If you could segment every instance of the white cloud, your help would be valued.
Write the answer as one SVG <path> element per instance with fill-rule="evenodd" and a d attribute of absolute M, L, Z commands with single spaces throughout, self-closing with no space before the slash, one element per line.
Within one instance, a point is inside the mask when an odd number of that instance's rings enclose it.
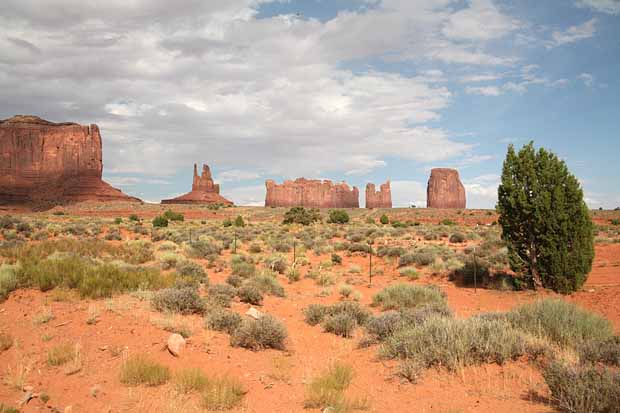
<path fill-rule="evenodd" d="M 260 178 L 261 175 L 259 173 L 252 171 L 234 169 L 232 170 L 224 171 L 218 174 L 214 181 L 221 182 L 237 182 L 247 180 L 252 180 Z"/>
<path fill-rule="evenodd" d="M 252 206 L 264 206 L 265 200 L 266 189 L 264 185 L 255 185 L 253 186 L 246 186 L 228 189 L 223 188 L 222 195 L 226 198 L 232 201 L 237 205 Z"/>
<path fill-rule="evenodd" d="M 417 207 L 426 207 L 426 184 L 417 181 L 407 180 L 398 180 L 396 181 L 391 181 L 392 202 L 394 207 L 409 207 L 414 204 Z"/>
<path fill-rule="evenodd" d="M 519 22 L 501 13 L 491 0 L 468 0 L 469 6 L 451 15 L 444 26 L 442 32 L 446 37 L 459 40 L 489 40 L 502 37 L 512 31 L 519 27 Z"/>
<path fill-rule="evenodd" d="M 546 47 L 551 48 L 593 37 L 596 32 L 596 27 L 597 19 L 593 18 L 581 24 L 569 27 L 566 31 L 552 31 L 552 39 L 546 42 Z"/>
<path fill-rule="evenodd" d="M 464 180 L 463 184 L 466 190 L 468 208 L 494 208 L 497 201 L 497 189 L 500 182 L 500 178 L 498 175 L 490 174 L 486 174 L 468 180 Z"/>
<path fill-rule="evenodd" d="M 498 74 L 480 74 L 476 75 L 470 75 L 464 76 L 459 79 L 459 82 L 464 83 L 475 83 L 489 81 L 497 80 L 501 78 L 502 76 Z"/>
<path fill-rule="evenodd" d="M 620 0 L 577 0 L 576 5 L 583 8 L 590 8 L 596 11 L 609 14 L 620 14 Z"/>
<path fill-rule="evenodd" d="M 592 87 L 594 84 L 595 80 L 593 75 L 589 73 L 581 73 L 577 78 L 583 82 L 587 87 Z"/>
<path fill-rule="evenodd" d="M 479 87 L 468 87 L 465 89 L 467 94 L 476 94 L 486 96 L 499 96 L 502 92 L 498 87 L 494 86 L 483 86 Z"/>

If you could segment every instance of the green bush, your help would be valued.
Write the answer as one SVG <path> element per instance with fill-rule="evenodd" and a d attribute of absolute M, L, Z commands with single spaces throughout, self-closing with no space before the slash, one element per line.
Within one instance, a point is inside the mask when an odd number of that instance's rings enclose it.
<path fill-rule="evenodd" d="M 168 219 L 162 216 L 156 216 L 152 221 L 153 228 L 154 227 L 167 227 L 168 225 Z"/>
<path fill-rule="evenodd" d="M 235 218 L 234 222 L 234 226 L 237 227 L 245 227 L 245 223 L 243 217 L 240 215 L 239 215 Z"/>
<path fill-rule="evenodd" d="M 614 336 L 604 340 L 590 340 L 583 343 L 578 347 L 580 358 L 582 362 L 599 363 L 604 363 L 609 365 L 620 366 L 620 336 Z"/>
<path fill-rule="evenodd" d="M 233 256 L 231 263 L 231 270 L 233 275 L 239 276 L 243 278 L 248 278 L 254 276 L 256 272 L 256 268 L 252 260 L 247 257 L 236 255 L 238 256 Z"/>
<path fill-rule="evenodd" d="M 136 222 L 140 221 L 140 219 L 137 214 L 133 214 L 129 215 L 128 219 L 131 221 Z"/>
<path fill-rule="evenodd" d="M 152 299 L 152 304 L 155 309 L 159 311 L 170 311 L 185 314 L 198 313 L 202 313 L 205 307 L 202 299 L 195 288 L 168 288 L 160 291 L 155 294 Z"/>
<path fill-rule="evenodd" d="M 182 260 L 176 264 L 176 271 L 178 275 L 185 277 L 190 277 L 204 284 L 208 284 L 209 281 L 208 276 L 202 265 L 190 260 Z"/>
<path fill-rule="evenodd" d="M 421 323 L 398 331 L 387 339 L 381 349 L 381 355 L 391 358 L 412 359 L 427 367 L 436 366 L 444 366 L 452 371 L 469 365 L 488 362 L 495 362 L 501 364 L 509 360 L 515 359 L 525 353 L 526 345 L 521 333 L 516 330 L 506 321 L 472 318 L 464 320 L 435 316 Z"/>
<path fill-rule="evenodd" d="M 543 371 L 543 376 L 550 390 L 552 399 L 559 409 L 566 412 L 593 413 L 597 412 L 610 413 L 620 412 L 620 373 L 604 368 L 600 368 L 593 366 L 572 366 L 563 364 L 559 362 L 551 362 Z"/>
<path fill-rule="evenodd" d="M 184 221 L 184 216 L 182 213 L 178 213 L 171 210 L 166 210 L 162 216 L 162 217 L 170 221 Z"/>
<path fill-rule="evenodd" d="M 445 294 L 436 286 L 422 286 L 406 284 L 394 284 L 385 288 L 374 296 L 372 305 L 381 307 L 382 311 L 391 310 L 412 309 L 428 305 L 435 305 L 447 307 L 447 302 Z"/>
<path fill-rule="evenodd" d="M 245 319 L 231 336 L 231 345 L 250 349 L 255 351 L 270 348 L 284 350 L 284 341 L 287 336 L 286 327 L 281 322 L 270 315 L 264 315 L 257 319 Z"/>
<path fill-rule="evenodd" d="M 209 286 L 208 291 L 208 303 L 224 307 L 230 307 L 230 303 L 237 293 L 236 288 L 230 285 L 226 284 L 217 284 Z"/>
<path fill-rule="evenodd" d="M 271 270 L 283 274 L 288 267 L 287 258 L 283 255 L 273 255 L 265 259 L 265 266 Z"/>
<path fill-rule="evenodd" d="M 7 299 L 10 293 L 15 290 L 18 286 L 18 279 L 17 274 L 18 266 L 14 265 L 2 264 L 0 266 L 0 303 Z"/>
<path fill-rule="evenodd" d="M 331 261 L 334 265 L 338 265 L 342 264 L 342 257 L 337 254 L 333 253 L 331 255 Z"/>
<path fill-rule="evenodd" d="M 148 357 L 139 354 L 129 357 L 121 366 L 120 379 L 121 383 L 130 386 L 135 386 L 143 384 L 149 386 L 156 386 L 164 384 L 170 379 L 170 372 L 169 368 L 149 359 Z"/>
<path fill-rule="evenodd" d="M 464 285 L 469 286 L 473 286 L 475 280 L 477 285 L 484 285 L 488 283 L 490 279 L 490 268 L 489 263 L 484 260 L 479 258 L 475 258 L 468 256 L 460 269 L 455 270 L 454 275 L 460 278 Z"/>
<path fill-rule="evenodd" d="M 389 223 L 390 221 L 387 215 L 386 214 L 382 214 L 380 218 L 380 223 L 384 225 L 390 224 Z"/>
<path fill-rule="evenodd" d="M 332 333 L 343 337 L 348 338 L 352 337 L 354 331 L 357 327 L 357 323 L 356 318 L 352 315 L 348 313 L 340 313 L 328 317 L 323 321 L 322 326 L 325 332 Z"/>
<path fill-rule="evenodd" d="M 318 304 L 311 304 L 303 310 L 306 323 L 313 325 L 321 323 L 325 331 L 349 337 L 354 329 L 359 325 L 365 325 L 367 321 L 371 316 L 371 313 L 357 302 L 347 301 L 327 306 Z"/>
<path fill-rule="evenodd" d="M 237 294 L 239 298 L 242 302 L 247 303 L 253 305 L 261 305 L 263 300 L 263 296 L 259 287 L 256 285 L 249 283 L 243 285 L 237 289 Z"/>
<path fill-rule="evenodd" d="M 307 209 L 303 207 L 293 207 L 286 212 L 284 216 L 283 224 L 291 224 L 295 223 L 303 225 L 309 225 L 316 222 L 320 221 L 321 217 L 318 209 L 313 208 L 311 209 Z"/>
<path fill-rule="evenodd" d="M 582 188 L 577 178 L 570 173 L 565 163 L 554 154 L 542 148 L 536 151 L 532 141 L 517 153 L 511 144 L 504 162 L 501 183 L 498 189 L 498 204 L 499 222 L 502 227 L 502 238 L 506 241 L 511 267 L 518 274 L 532 277 L 536 285 L 547 287 L 562 293 L 569 293 L 577 290 L 582 286 L 591 270 L 594 257 L 594 239 L 593 226 L 588 208 L 584 200 Z"/>
<path fill-rule="evenodd" d="M 581 309 L 574 304 L 558 299 L 546 299 L 518 307 L 507 314 L 507 318 L 514 326 L 535 336 L 545 338 L 563 347 L 575 346 L 590 340 L 605 340 L 613 336 L 612 323 L 598 315 Z"/>
<path fill-rule="evenodd" d="M 205 327 L 212 330 L 225 332 L 229 334 L 233 334 L 241 324 L 242 320 L 241 316 L 234 312 L 216 306 L 208 310 L 205 319 Z"/>
<path fill-rule="evenodd" d="M 349 223 L 350 219 L 348 213 L 344 210 L 339 209 L 329 210 L 328 223 L 343 224 Z"/>
<path fill-rule="evenodd" d="M 449 241 L 452 243 L 463 243 L 466 239 L 465 235 L 461 233 L 455 233 L 451 235 Z"/>

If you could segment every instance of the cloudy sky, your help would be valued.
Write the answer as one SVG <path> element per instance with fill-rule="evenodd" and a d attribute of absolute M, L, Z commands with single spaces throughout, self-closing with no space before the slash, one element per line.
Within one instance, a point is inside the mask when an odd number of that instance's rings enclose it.
<path fill-rule="evenodd" d="M 363 190 L 366 183 L 391 180 L 395 206 L 425 205 L 425 186 L 431 167 L 458 167 L 467 190 L 469 207 L 493 207 L 502 163 L 508 143 L 523 145 L 530 140 L 559 154 L 582 181 L 591 208 L 620 206 L 619 166 L 620 142 L 620 0 L 223 0 L 3 0 L 0 9 L 0 119 L 19 114 L 35 114 L 49 120 L 99 124 L 104 146 L 104 179 L 141 199 L 156 201 L 189 191 L 193 162 L 210 164 L 226 195 L 240 205 L 264 203 L 264 180 L 304 177 L 345 180 Z"/>

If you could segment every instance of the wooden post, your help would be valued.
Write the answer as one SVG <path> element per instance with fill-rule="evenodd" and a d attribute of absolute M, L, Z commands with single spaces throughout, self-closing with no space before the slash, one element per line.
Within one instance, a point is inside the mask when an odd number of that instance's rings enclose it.
<path fill-rule="evenodd" d="M 372 285 L 372 247 L 373 246 L 369 245 L 369 285 Z"/>
<path fill-rule="evenodd" d="M 477 293 L 477 270 L 476 255 L 476 251 L 474 246 L 473 253 L 473 257 L 474 275 L 474 292 Z"/>
<path fill-rule="evenodd" d="M 236 254 L 236 244 L 237 234 L 235 229 L 234 233 L 234 237 L 233 250 L 233 254 Z"/>
<path fill-rule="evenodd" d="M 293 245 L 293 262 L 292 264 L 294 265 L 296 261 L 296 241 L 294 238 Z"/>

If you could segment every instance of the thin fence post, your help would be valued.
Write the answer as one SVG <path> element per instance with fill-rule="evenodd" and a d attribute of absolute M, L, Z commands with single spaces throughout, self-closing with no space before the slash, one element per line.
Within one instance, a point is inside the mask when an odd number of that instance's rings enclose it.
<path fill-rule="evenodd" d="M 296 262 L 296 240 L 294 240 L 293 243 L 293 266 Z"/>
<path fill-rule="evenodd" d="M 475 248 L 474 246 L 473 253 L 473 257 L 474 275 L 474 292 L 477 293 L 477 271 L 476 252 Z"/>
<path fill-rule="evenodd" d="M 369 245 L 369 285 L 372 285 L 372 246 Z"/>
<path fill-rule="evenodd" d="M 233 250 L 233 254 L 236 254 L 236 244 L 237 234 L 235 230 L 234 232 L 234 237 Z"/>

